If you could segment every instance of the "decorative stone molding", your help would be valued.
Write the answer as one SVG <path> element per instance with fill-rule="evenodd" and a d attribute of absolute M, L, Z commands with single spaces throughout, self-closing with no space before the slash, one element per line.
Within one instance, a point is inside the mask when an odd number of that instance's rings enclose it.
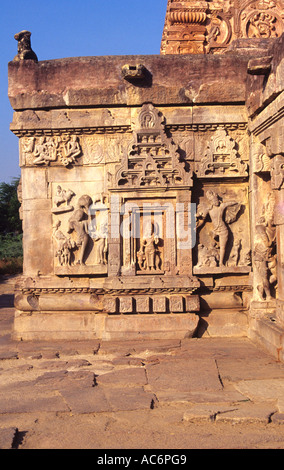
<path fill-rule="evenodd" d="M 168 292 L 168 288 L 152 288 L 150 287 L 146 288 L 126 289 L 128 288 L 121 289 L 101 288 L 79 287 L 65 287 L 46 287 L 42 288 L 38 287 L 32 288 L 24 287 L 19 290 L 22 294 L 27 295 L 34 295 L 36 296 L 44 294 L 60 294 L 77 293 L 81 293 L 103 295 L 107 296 L 108 295 L 117 296 L 125 294 L 134 296 L 138 294 L 140 295 L 147 294 L 152 295 L 165 294 Z M 171 292 L 175 294 L 189 294 L 196 290 L 196 285 L 195 288 L 171 288 Z"/>
<path fill-rule="evenodd" d="M 134 296 L 136 297 L 122 296 L 118 297 L 114 295 L 110 296 L 106 295 L 103 301 L 105 309 L 109 314 L 125 314 L 154 313 L 169 313 L 181 314 L 189 312 L 198 312 L 200 308 L 199 297 L 196 295 L 189 295 L 185 296 L 179 295 L 161 295 L 157 294 L 152 296 Z"/>
<path fill-rule="evenodd" d="M 13 129 L 13 133 L 20 138 L 27 137 L 53 136 L 68 136 L 70 139 L 72 135 L 82 136 L 80 135 L 101 134 L 122 134 L 131 132 L 131 127 L 127 125 L 123 126 L 103 126 L 91 127 L 87 128 L 83 127 L 82 128 L 76 127 L 76 129 L 69 129 L 65 128 L 48 130 L 42 129 L 24 129 L 26 130 L 18 129 Z"/>

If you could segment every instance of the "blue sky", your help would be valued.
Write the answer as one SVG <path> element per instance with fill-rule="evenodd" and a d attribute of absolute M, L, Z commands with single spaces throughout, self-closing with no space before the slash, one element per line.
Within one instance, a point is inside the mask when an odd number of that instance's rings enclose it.
<path fill-rule="evenodd" d="M 7 66 L 17 53 L 17 43 L 13 35 L 22 30 L 28 30 L 32 32 L 31 40 L 32 46 L 40 61 L 68 57 L 82 56 L 159 54 L 162 34 L 167 4 L 167 0 L 49 0 L 45 2 L 37 0 L 0 0 L 0 36 L 1 40 L 0 59 L 0 156 L 0 181 L 10 182 L 12 178 L 20 176 L 20 170 L 18 164 L 18 138 L 12 134 L 9 128 L 13 112 L 7 96 L 8 78 Z"/>

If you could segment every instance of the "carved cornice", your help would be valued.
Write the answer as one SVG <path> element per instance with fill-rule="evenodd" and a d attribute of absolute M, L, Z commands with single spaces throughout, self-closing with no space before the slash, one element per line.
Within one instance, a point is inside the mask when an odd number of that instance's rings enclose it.
<path fill-rule="evenodd" d="M 132 126 L 126 125 L 124 126 L 92 127 L 87 128 L 85 127 L 81 128 L 47 129 L 23 129 L 13 130 L 13 132 L 18 138 L 26 137 L 55 136 L 70 135 L 77 135 L 110 134 L 132 134 Z M 171 132 L 194 131 L 214 131 L 220 128 L 223 128 L 229 130 L 246 130 L 248 125 L 245 121 L 241 123 L 212 123 L 180 124 L 165 124 L 165 130 Z"/>
<path fill-rule="evenodd" d="M 46 129 L 12 129 L 13 133 L 20 138 L 22 137 L 43 136 L 55 136 L 70 135 L 99 134 L 108 134 L 127 133 L 131 133 L 131 126 L 126 125 L 124 126 L 105 126 L 107 127 L 100 126 L 100 127 L 78 128 Z"/>
<path fill-rule="evenodd" d="M 152 294 L 173 294 L 177 293 L 182 294 L 186 294 L 194 292 L 198 289 L 195 285 L 190 287 L 179 287 L 168 289 L 170 288 L 143 288 L 139 289 L 135 288 L 129 289 L 119 289 L 97 288 L 31 288 L 23 288 L 19 290 L 22 294 L 27 295 L 31 295 L 38 296 L 46 294 L 64 294 L 77 293 L 103 295 L 111 295 L 115 296 L 120 295 L 129 295 Z"/>
<path fill-rule="evenodd" d="M 190 131 L 198 132 L 213 131 L 213 132 L 219 129 L 232 130 L 247 130 L 247 122 L 241 123 L 216 123 L 188 124 L 169 124 L 165 126 L 166 130 L 171 132 L 171 133 L 175 132 Z"/>

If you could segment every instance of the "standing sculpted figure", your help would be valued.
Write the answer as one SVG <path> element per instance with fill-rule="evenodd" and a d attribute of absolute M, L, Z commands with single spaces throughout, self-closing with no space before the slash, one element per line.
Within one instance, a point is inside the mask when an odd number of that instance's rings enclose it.
<path fill-rule="evenodd" d="M 138 262 L 140 269 L 147 270 L 152 270 L 150 271 L 156 270 L 158 265 L 160 261 L 156 262 L 156 258 L 159 257 L 159 252 L 156 247 L 159 243 L 158 228 L 151 223 L 146 227 L 146 230 L 142 240 L 141 241 L 141 247 L 137 255 Z"/>
<path fill-rule="evenodd" d="M 89 235 L 88 216 L 86 212 L 90 209 L 89 208 L 92 203 L 92 199 L 88 195 L 84 195 L 79 198 L 77 205 L 77 208 L 72 215 L 69 220 L 69 226 L 68 233 L 71 233 L 74 229 L 77 235 L 77 240 L 76 244 L 80 249 L 80 255 L 77 264 L 85 264 L 84 259 L 86 250 L 90 237 Z"/>
<path fill-rule="evenodd" d="M 77 240 L 76 244 L 80 249 L 80 256 L 78 264 L 84 264 L 84 256 L 87 245 L 89 240 L 88 227 L 88 222 L 85 218 L 85 212 L 81 209 L 77 209 L 69 220 L 69 225 L 68 234 L 75 230 L 77 235 Z"/>
<path fill-rule="evenodd" d="M 96 197 L 93 200 L 94 204 L 93 209 L 96 213 L 95 219 L 93 219 L 94 225 L 94 232 L 92 236 L 94 241 L 95 255 L 95 264 L 107 264 L 108 239 L 108 212 L 104 203 L 104 194 L 94 196 Z"/>
<path fill-rule="evenodd" d="M 56 241 L 57 245 L 57 250 L 55 255 L 58 259 L 61 266 L 67 266 L 71 265 L 71 254 L 72 250 L 76 248 L 76 243 L 72 241 L 70 237 L 67 238 L 59 228 L 62 222 L 58 221 L 53 227 L 53 237 Z"/>
<path fill-rule="evenodd" d="M 196 216 L 197 220 L 197 228 L 201 226 L 205 220 L 208 214 L 210 216 L 213 226 L 213 232 L 214 238 L 219 240 L 220 250 L 220 257 L 219 266 L 225 266 L 224 261 L 226 249 L 229 233 L 228 225 L 236 220 L 237 215 L 240 209 L 241 205 L 234 201 L 222 202 L 221 201 L 217 193 L 209 189 L 206 193 L 206 197 L 210 205 L 197 212 Z"/>

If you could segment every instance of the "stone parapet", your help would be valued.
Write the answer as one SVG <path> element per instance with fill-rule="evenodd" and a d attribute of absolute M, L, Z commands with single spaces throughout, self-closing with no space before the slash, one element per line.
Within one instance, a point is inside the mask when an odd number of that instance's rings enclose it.
<path fill-rule="evenodd" d="M 61 108 L 71 108 L 95 106 L 139 106 L 146 102 L 151 102 L 156 105 L 185 104 L 244 102 L 246 89 L 246 73 L 248 58 L 235 54 L 225 56 L 211 56 L 205 57 L 201 55 L 145 56 L 82 57 L 35 62 L 30 60 L 8 63 L 9 81 L 8 94 L 12 107 L 17 111 L 26 109 L 33 110 Z M 131 83 L 124 78 L 123 68 L 126 64 L 142 64 L 152 76 L 152 81 L 150 85 Z M 61 120 L 67 119 L 62 112 Z"/>

